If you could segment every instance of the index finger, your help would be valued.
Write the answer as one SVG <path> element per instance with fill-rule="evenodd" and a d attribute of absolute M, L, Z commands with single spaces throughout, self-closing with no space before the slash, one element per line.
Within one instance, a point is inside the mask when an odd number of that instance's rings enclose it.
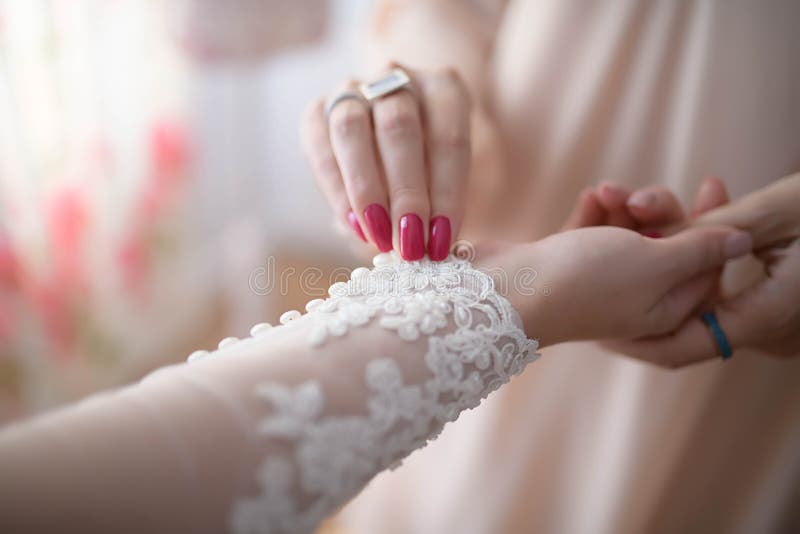
<path fill-rule="evenodd" d="M 666 335 L 635 340 L 622 340 L 605 343 L 611 348 L 623 354 L 667 368 L 677 368 L 720 357 L 719 348 L 710 329 L 698 315 L 685 322 L 675 331 Z M 757 289 L 751 289 L 731 300 L 717 304 L 713 311 L 719 325 L 733 351 L 759 342 L 775 323 L 774 318 L 775 314 L 770 302 L 758 297 Z"/>
<path fill-rule="evenodd" d="M 800 173 L 796 173 L 748 195 L 731 204 L 718 208 L 703 215 L 697 219 L 697 224 L 722 224 L 735 227 L 747 231 L 753 236 L 756 248 L 764 247 L 800 235 L 800 185 Z"/>

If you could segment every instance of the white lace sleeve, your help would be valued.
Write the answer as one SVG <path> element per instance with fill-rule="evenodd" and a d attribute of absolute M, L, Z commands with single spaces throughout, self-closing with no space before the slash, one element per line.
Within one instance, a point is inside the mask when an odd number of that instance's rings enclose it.
<path fill-rule="evenodd" d="M 537 357 L 537 342 L 527 339 L 512 305 L 495 291 L 491 278 L 462 260 L 403 262 L 388 254 L 376 256 L 374 269 L 356 268 L 349 281 L 332 285 L 329 299 L 309 301 L 305 316 L 293 310 L 281 316 L 281 326 L 255 325 L 249 339 L 226 338 L 217 351 L 193 353 L 189 365 L 173 366 L 150 375 L 141 384 L 103 399 L 103 407 L 94 408 L 110 420 L 108 404 L 148 404 L 149 410 L 137 417 L 150 422 L 150 447 L 159 443 L 160 453 L 140 462 L 133 458 L 130 469 L 157 470 L 165 484 L 154 493 L 196 498 L 194 519 L 175 517 L 146 525 L 151 533 L 168 524 L 196 532 L 273 533 L 308 532 L 361 489 L 378 472 L 398 465 L 403 458 L 435 437 L 446 422 L 455 420 L 461 411 L 471 408 Z M 132 424 L 147 425 L 137 419 Z"/>

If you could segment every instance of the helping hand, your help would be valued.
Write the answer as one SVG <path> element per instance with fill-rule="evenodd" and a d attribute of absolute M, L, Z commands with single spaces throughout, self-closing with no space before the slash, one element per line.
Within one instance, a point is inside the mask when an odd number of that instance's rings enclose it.
<path fill-rule="evenodd" d="M 419 260 L 427 253 L 432 260 L 439 261 L 448 257 L 452 238 L 458 235 L 464 210 L 466 182 L 470 167 L 471 136 L 470 131 L 471 105 L 468 89 L 454 69 L 430 71 L 403 68 L 410 81 L 406 85 L 368 103 L 359 93 L 359 83 L 354 80 L 344 83 L 326 118 L 325 98 L 318 99 L 309 106 L 302 127 L 303 144 L 319 187 L 326 197 L 339 221 L 347 221 L 359 239 L 373 243 L 382 252 L 394 249 L 406 260 Z M 391 63 L 384 74 L 399 66 Z"/>
<path fill-rule="evenodd" d="M 625 338 L 665 334 L 677 328 L 705 297 L 716 280 L 716 272 L 728 260 L 751 251 L 752 240 L 748 234 L 731 228 L 715 226 L 694 229 L 666 239 L 650 239 L 632 231 L 616 228 L 590 228 L 560 233 L 531 244 L 497 247 L 481 259 L 479 266 L 488 267 L 506 288 L 506 296 L 520 313 L 527 333 L 539 339 L 543 346 L 571 340 Z M 535 268 L 534 288 L 520 287 L 518 273 Z"/>
<path fill-rule="evenodd" d="M 714 312 L 733 349 L 750 348 L 772 357 L 787 357 L 800 354 L 800 208 L 800 173 L 778 181 L 727 206 L 709 210 L 719 202 L 710 202 L 694 210 L 700 215 L 691 224 L 698 227 L 709 224 L 727 224 L 748 232 L 754 237 L 755 256 L 763 263 L 764 275 L 758 282 L 741 293 L 713 303 Z M 705 324 L 699 318 L 692 318 L 667 335 L 612 343 L 612 348 L 625 354 L 668 367 L 678 367 L 718 357 L 718 349 Z M 679 209 L 667 209 L 644 221 L 632 210 L 627 211 L 635 225 L 642 226 L 655 219 L 661 224 L 685 225 L 688 221 Z M 707 181 L 701 188 L 700 195 L 706 188 L 708 196 L 716 196 L 717 200 L 727 197 L 720 183 L 716 182 L 709 186 Z M 659 190 L 657 204 L 662 206 L 679 205 L 672 193 Z M 666 227 L 662 231 L 668 235 L 675 227 Z M 717 192 L 708 193 L 709 187 Z"/>

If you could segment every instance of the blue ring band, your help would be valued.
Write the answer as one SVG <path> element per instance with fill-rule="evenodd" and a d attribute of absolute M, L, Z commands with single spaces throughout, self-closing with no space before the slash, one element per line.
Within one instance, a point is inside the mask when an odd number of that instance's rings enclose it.
<path fill-rule="evenodd" d="M 712 334 L 716 342 L 718 348 L 723 360 L 729 359 L 733 353 L 731 346 L 714 313 L 709 311 L 702 314 L 701 318 L 708 327 Z"/>

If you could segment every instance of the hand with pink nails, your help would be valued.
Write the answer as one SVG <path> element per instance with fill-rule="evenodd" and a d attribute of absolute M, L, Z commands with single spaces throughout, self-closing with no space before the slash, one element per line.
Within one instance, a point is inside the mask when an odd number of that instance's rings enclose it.
<path fill-rule="evenodd" d="M 710 299 L 702 307 L 713 310 L 733 349 L 751 349 L 766 356 L 785 357 L 800 355 L 800 208 L 800 173 L 781 179 L 730 204 L 725 186 L 719 179 L 711 178 L 704 181 L 697 193 L 691 214 L 687 216 L 676 196 L 664 188 L 645 188 L 632 193 L 622 188 L 606 185 L 584 192 L 568 223 L 569 227 L 601 225 L 621 226 L 639 230 L 642 234 L 657 237 L 675 234 L 685 228 L 719 224 L 729 225 L 749 233 L 754 241 L 754 255 L 761 263 L 762 276 L 740 291 L 725 296 L 716 283 L 709 290 Z M 702 309 L 698 309 L 692 318 L 667 335 L 607 343 L 616 351 L 667 367 L 679 367 L 717 357 L 714 341 L 705 325 L 697 318 Z"/>
<path fill-rule="evenodd" d="M 470 122 L 471 108 L 468 90 L 458 73 L 450 68 L 432 71 L 402 68 L 409 80 L 408 84 L 368 102 L 361 94 L 359 81 L 350 80 L 328 98 L 319 98 L 309 106 L 302 127 L 303 144 L 317 183 L 339 220 L 348 224 L 357 238 L 370 243 L 382 252 L 394 249 L 406 260 L 415 261 L 426 255 L 436 262 L 448 257 L 452 240 L 458 233 L 464 209 L 465 184 L 470 165 Z M 376 77 L 379 83 L 384 75 L 390 78 L 397 64 L 391 64 Z"/>

